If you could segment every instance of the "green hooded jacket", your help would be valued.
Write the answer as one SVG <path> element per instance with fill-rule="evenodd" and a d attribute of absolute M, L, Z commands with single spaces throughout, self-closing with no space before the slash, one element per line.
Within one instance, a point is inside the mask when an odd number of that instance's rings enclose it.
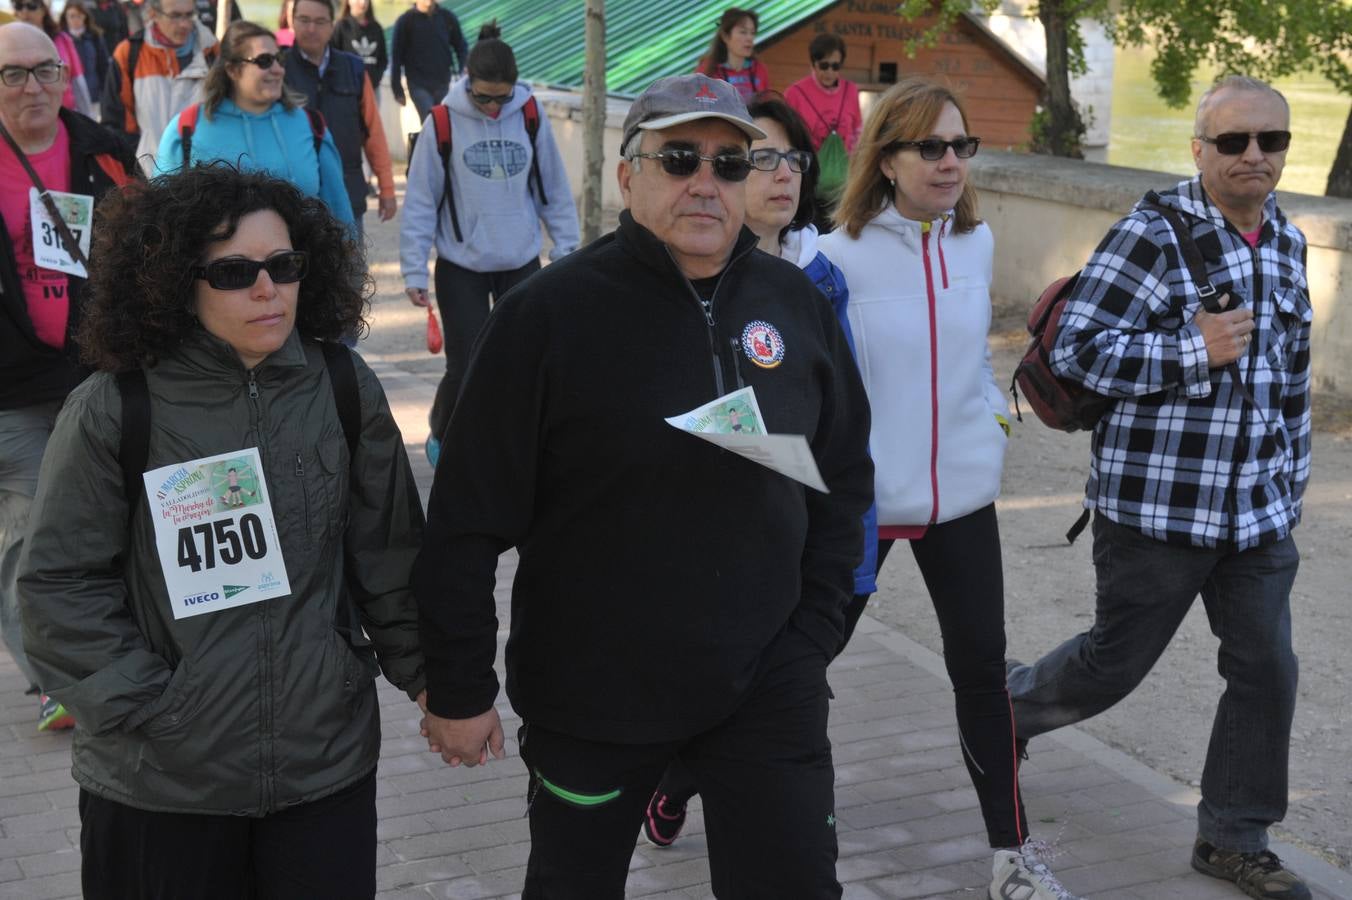
<path fill-rule="evenodd" d="M 329 795 L 367 776 L 377 765 L 381 729 L 374 678 L 378 670 L 413 699 L 425 685 L 409 574 L 421 540 L 423 516 L 401 437 L 376 376 L 355 355 L 362 424 L 356 456 L 350 459 L 320 346 L 293 332 L 285 345 L 249 372 L 226 342 L 197 330 L 171 356 L 146 370 L 152 420 L 147 470 L 252 447 L 259 450 L 292 593 L 281 597 L 182 619 L 173 618 L 146 495 L 129 513 L 118 456 L 122 405 L 115 378 L 103 372 L 90 377 L 68 397 L 47 447 L 19 579 L 26 648 L 46 690 L 74 715 L 73 775 L 82 788 L 106 798 L 145 810 L 259 816 Z"/>

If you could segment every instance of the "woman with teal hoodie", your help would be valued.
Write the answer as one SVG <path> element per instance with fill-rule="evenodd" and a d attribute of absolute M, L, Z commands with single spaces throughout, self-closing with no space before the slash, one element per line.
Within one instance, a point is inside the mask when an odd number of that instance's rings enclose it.
<path fill-rule="evenodd" d="M 252 22 L 240 21 L 229 26 L 218 58 L 204 82 L 204 101 L 181 112 L 170 121 L 161 138 L 156 159 L 158 172 L 170 173 L 190 163 L 222 160 L 243 170 L 264 172 L 292 183 L 303 192 L 324 201 L 335 218 L 354 228 L 351 206 L 344 184 L 341 161 L 330 133 L 323 128 L 322 139 L 316 140 L 317 130 L 306 111 L 299 107 L 304 100 L 288 91 L 283 84 L 284 71 L 274 33 Z"/>

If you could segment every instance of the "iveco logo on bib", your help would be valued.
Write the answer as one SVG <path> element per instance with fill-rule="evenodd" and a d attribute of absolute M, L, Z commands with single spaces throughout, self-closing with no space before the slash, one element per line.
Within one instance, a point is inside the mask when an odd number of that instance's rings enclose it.
<path fill-rule="evenodd" d="M 182 600 L 183 605 L 188 606 L 192 606 L 210 603 L 221 599 L 221 593 L 213 591 L 184 597 Z"/>

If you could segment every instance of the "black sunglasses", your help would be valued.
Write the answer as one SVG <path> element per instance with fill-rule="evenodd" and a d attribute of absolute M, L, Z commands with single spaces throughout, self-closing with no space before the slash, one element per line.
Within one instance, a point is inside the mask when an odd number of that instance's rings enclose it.
<path fill-rule="evenodd" d="M 24 11 L 37 11 L 43 9 L 43 4 L 39 2 L 22 2 L 22 0 L 17 0 L 12 5 L 13 10 L 17 12 Z"/>
<path fill-rule="evenodd" d="M 703 156 L 692 150 L 669 149 L 655 152 L 633 154 L 635 158 L 656 159 L 660 161 L 663 169 L 667 174 L 678 177 L 689 177 L 697 172 L 703 161 L 711 161 L 715 175 L 721 180 L 734 183 L 744 181 L 748 176 L 753 166 L 752 160 L 746 156 L 734 155 Z"/>
<path fill-rule="evenodd" d="M 250 58 L 241 58 L 238 62 L 253 64 L 264 70 L 270 69 L 276 64 L 282 61 L 281 55 L 272 53 L 263 53 Z"/>
<path fill-rule="evenodd" d="M 797 173 L 806 173 L 811 164 L 812 156 L 810 152 L 800 150 L 781 151 L 769 148 L 762 148 L 751 151 L 750 156 L 752 167 L 759 171 L 772 172 L 778 169 L 781 159 L 787 161 L 791 171 Z"/>
<path fill-rule="evenodd" d="M 205 279 L 211 287 L 218 290 L 237 290 L 251 287 L 256 281 L 260 270 L 266 270 L 271 280 L 276 284 L 288 284 L 298 282 L 306 276 L 308 265 L 308 254 L 304 251 L 293 250 L 279 252 L 262 261 L 236 257 L 219 259 L 202 266 L 191 268 L 190 273 L 194 279 Z"/>
<path fill-rule="evenodd" d="M 1276 153 L 1288 150 L 1292 133 L 1282 130 L 1275 130 L 1252 133 L 1222 133 L 1213 138 L 1202 136 L 1197 137 L 1203 142 L 1214 145 L 1219 154 L 1231 156 L 1243 154 L 1247 149 L 1251 139 L 1256 138 L 1260 150 L 1265 153 Z"/>
<path fill-rule="evenodd" d="M 822 71 L 839 71 L 842 67 L 843 63 L 839 62 L 830 62 L 823 60 L 818 60 L 815 64 L 818 69 Z"/>
<path fill-rule="evenodd" d="M 476 104 L 483 105 L 494 103 L 501 105 L 507 104 L 514 97 L 514 89 L 504 94 L 498 95 L 484 94 L 473 92 L 470 93 L 471 98 Z"/>
<path fill-rule="evenodd" d="M 915 141 L 898 141 L 889 145 L 889 152 L 905 149 L 916 149 L 923 160 L 936 161 L 942 159 L 950 146 L 957 158 L 966 159 L 973 157 L 977 152 L 981 139 L 977 137 L 963 137 L 948 141 L 933 138 Z"/>

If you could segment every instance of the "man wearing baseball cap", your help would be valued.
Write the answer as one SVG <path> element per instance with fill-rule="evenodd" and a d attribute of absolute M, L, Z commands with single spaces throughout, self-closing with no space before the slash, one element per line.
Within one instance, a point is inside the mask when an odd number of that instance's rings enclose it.
<path fill-rule="evenodd" d="M 503 296 L 480 336 L 443 446 L 415 577 L 429 685 L 424 734 L 448 763 L 474 765 L 505 755 L 497 698 L 494 572 L 500 552 L 519 550 L 506 652 L 507 696 L 522 721 L 517 739 L 529 776 L 530 853 L 523 896 L 599 900 L 623 897 L 629 861 L 649 798 L 673 755 L 696 777 L 703 797 L 713 892 L 721 897 L 839 897 L 825 667 L 841 642 L 842 612 L 862 550 L 860 518 L 871 502 L 867 400 L 832 311 L 797 267 L 755 250 L 756 237 L 743 225 L 749 142 L 760 135 L 734 88 L 700 74 L 661 79 L 635 101 L 626 120 L 618 180 L 626 206 L 616 231 L 545 269 Z M 765 431 L 805 436 L 829 493 L 816 490 L 664 422 L 743 387 L 754 388 Z"/>

